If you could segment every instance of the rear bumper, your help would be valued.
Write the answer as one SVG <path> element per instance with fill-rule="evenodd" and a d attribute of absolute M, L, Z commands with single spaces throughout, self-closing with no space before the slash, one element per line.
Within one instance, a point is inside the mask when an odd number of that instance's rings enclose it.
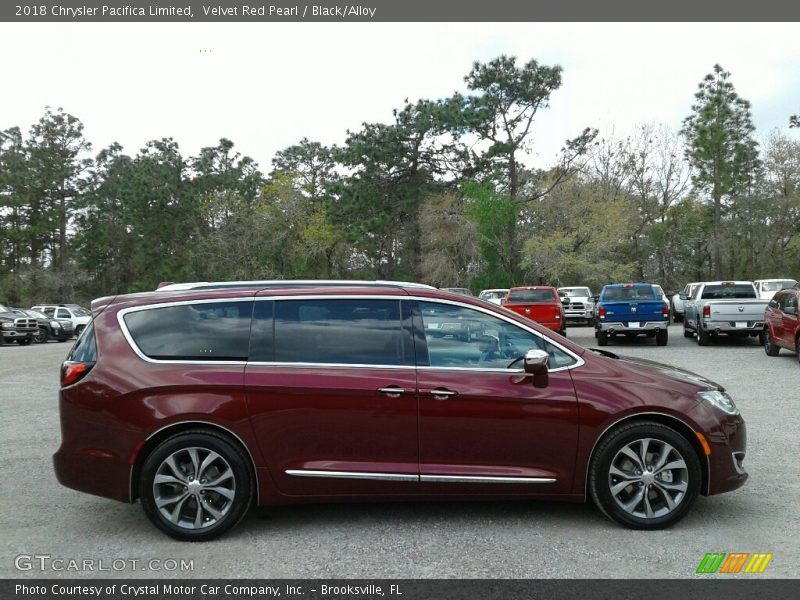
<path fill-rule="evenodd" d="M 761 320 L 739 321 L 701 321 L 701 328 L 705 331 L 711 333 L 719 332 L 720 333 L 760 333 L 764 327 L 764 322 L 762 318 Z M 742 327 L 737 324 L 744 324 Z"/>
<path fill-rule="evenodd" d="M 628 322 L 607 322 L 601 321 L 597 323 L 597 330 L 609 333 L 647 333 L 667 329 L 668 325 L 667 321 Z"/>

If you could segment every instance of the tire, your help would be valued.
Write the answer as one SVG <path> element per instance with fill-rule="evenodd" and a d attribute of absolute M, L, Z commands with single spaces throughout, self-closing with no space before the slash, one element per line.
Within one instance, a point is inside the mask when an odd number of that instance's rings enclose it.
<path fill-rule="evenodd" d="M 25 339 L 20 339 L 16 340 L 19 345 L 21 346 L 25 346 L 29 345 L 33 342 L 34 338 L 23 338 Z"/>
<path fill-rule="evenodd" d="M 85 326 L 83 325 L 77 325 L 75 329 L 75 336 L 76 338 L 80 337 L 81 332 L 85 329 Z"/>
<path fill-rule="evenodd" d="M 686 338 L 691 338 L 694 336 L 694 332 L 688 329 L 686 325 L 686 321 L 684 319 L 683 324 L 683 336 Z"/>
<path fill-rule="evenodd" d="M 48 332 L 45 328 L 39 328 L 37 332 L 34 337 L 34 342 L 38 344 L 46 343 L 49 337 Z"/>
<path fill-rule="evenodd" d="M 657 332 L 656 337 L 656 346 L 666 346 L 668 342 L 668 331 L 665 329 Z"/>
<path fill-rule="evenodd" d="M 607 517 L 631 529 L 654 530 L 671 526 L 687 514 L 699 492 L 702 476 L 698 455 L 686 438 L 673 429 L 659 423 L 645 421 L 622 425 L 612 430 L 600 443 L 591 461 L 589 475 L 589 492 L 596 505 Z M 662 471 L 657 470 L 660 463 Z"/>
<path fill-rule="evenodd" d="M 763 336 L 763 345 L 765 352 L 768 356 L 773 357 L 778 356 L 780 351 L 780 347 L 774 344 L 770 333 L 769 329 L 765 329 Z"/>
<path fill-rule="evenodd" d="M 565 326 L 562 330 L 558 331 L 559 334 L 564 337 L 567 337 L 567 330 Z"/>
<path fill-rule="evenodd" d="M 595 325 L 595 319 L 593 318 L 589 318 L 591 319 L 587 319 L 586 326 L 590 327 L 594 327 Z"/>
<path fill-rule="evenodd" d="M 601 346 L 608 346 L 608 335 L 606 332 L 602 331 L 598 331 L 597 333 L 597 337 L 598 345 Z"/>
<path fill-rule="evenodd" d="M 699 324 L 697 324 L 697 337 L 698 345 L 703 346 L 708 346 L 711 341 L 711 337 L 709 333 L 702 330 Z"/>
<path fill-rule="evenodd" d="M 60 338 L 59 340 L 58 338 L 58 342 L 62 343 L 67 341 L 68 340 L 64 338 Z"/>
<path fill-rule="evenodd" d="M 161 443 L 148 455 L 143 464 L 139 481 L 139 492 L 144 512 L 154 525 L 169 536 L 182 541 L 207 541 L 218 537 L 236 525 L 245 515 L 252 501 L 253 486 L 249 460 L 242 451 L 222 436 L 206 431 L 190 431 L 175 435 Z M 218 485 L 203 484 L 204 476 L 214 479 Z M 156 483 L 156 475 L 161 475 L 163 480 Z M 178 472 L 170 466 L 170 461 L 177 466 Z M 199 469 L 200 476 L 198 481 L 195 476 Z"/>

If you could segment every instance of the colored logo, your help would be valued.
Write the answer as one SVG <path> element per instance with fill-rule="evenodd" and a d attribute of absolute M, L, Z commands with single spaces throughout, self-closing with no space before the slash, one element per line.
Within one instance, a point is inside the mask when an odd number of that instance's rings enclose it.
<path fill-rule="evenodd" d="M 706 553 L 696 571 L 699 574 L 712 574 L 716 573 L 725 574 L 737 574 L 741 573 L 758 574 L 763 573 L 773 557 L 773 553 Z"/>

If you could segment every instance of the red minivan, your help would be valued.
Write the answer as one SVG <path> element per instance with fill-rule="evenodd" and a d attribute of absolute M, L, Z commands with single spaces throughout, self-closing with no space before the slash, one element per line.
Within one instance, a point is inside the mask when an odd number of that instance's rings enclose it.
<path fill-rule="evenodd" d="M 634 529 L 659 529 L 684 517 L 698 494 L 715 494 L 739 488 L 745 481 L 746 426 L 732 399 L 720 385 L 673 367 L 582 348 L 527 319 L 479 299 L 449 294 L 424 285 L 392 282 L 282 281 L 172 284 L 153 292 L 102 298 L 92 302 L 92 319 L 62 366 L 59 404 L 63 442 L 54 457 L 56 476 L 67 487 L 127 502 L 140 500 L 146 515 L 162 532 L 181 540 L 209 540 L 232 528 L 251 506 L 320 501 L 533 498 L 584 502 L 589 496 L 609 518 Z"/>
<path fill-rule="evenodd" d="M 545 286 L 512 287 L 501 305 L 515 312 L 565 336 L 566 336 L 566 321 L 562 302 L 555 287 Z"/>

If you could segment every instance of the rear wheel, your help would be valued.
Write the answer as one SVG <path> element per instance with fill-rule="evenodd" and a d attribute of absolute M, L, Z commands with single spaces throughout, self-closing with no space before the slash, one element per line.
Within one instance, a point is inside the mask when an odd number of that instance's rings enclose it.
<path fill-rule="evenodd" d="M 776 346 L 773 341 L 770 332 L 767 328 L 763 333 L 763 343 L 764 349 L 767 355 L 773 357 L 778 356 L 780 351 L 780 347 Z"/>
<path fill-rule="evenodd" d="M 656 422 L 641 422 L 620 426 L 608 434 L 598 447 L 590 466 L 589 491 L 595 503 L 607 517 L 630 528 L 650 530 L 668 527 L 682 518 L 690 509 L 699 492 L 702 475 L 698 456 L 688 441 L 675 430 Z"/>
<path fill-rule="evenodd" d="M 606 332 L 602 331 L 598 331 L 597 334 L 598 345 L 601 346 L 608 346 L 608 335 Z"/>
<path fill-rule="evenodd" d="M 204 541 L 216 538 L 237 524 L 245 515 L 252 498 L 252 484 L 248 460 L 241 451 L 226 439 L 210 432 L 193 431 L 176 435 L 163 442 L 145 459 L 139 484 L 139 492 L 144 512 L 154 525 L 173 538 L 186 541 Z"/>
<path fill-rule="evenodd" d="M 708 346 L 710 343 L 710 334 L 702 329 L 699 323 L 696 326 L 698 344 L 701 346 Z"/>
<path fill-rule="evenodd" d="M 666 346 L 668 342 L 668 330 L 659 330 L 656 335 L 656 346 Z"/>

